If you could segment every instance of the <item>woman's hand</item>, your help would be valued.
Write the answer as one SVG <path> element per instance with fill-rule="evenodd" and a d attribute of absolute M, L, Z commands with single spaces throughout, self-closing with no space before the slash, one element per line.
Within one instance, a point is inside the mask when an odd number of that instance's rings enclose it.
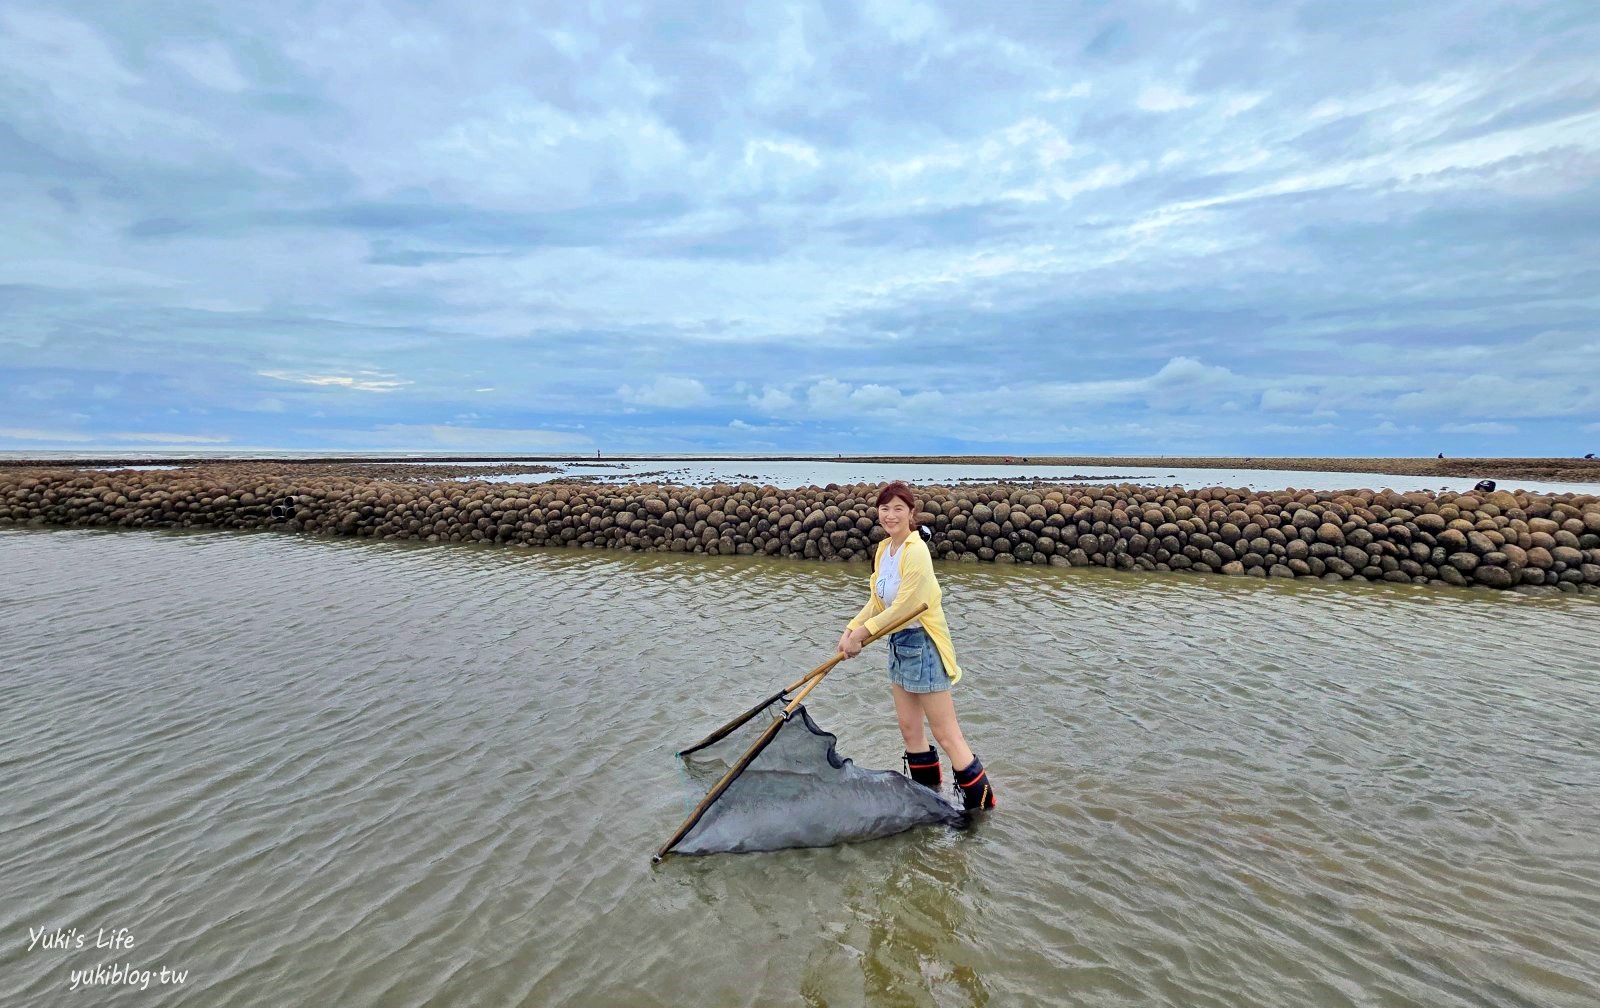
<path fill-rule="evenodd" d="M 841 637 L 838 650 L 848 658 L 852 658 L 859 654 L 862 649 L 864 642 L 869 635 L 865 628 L 857 628 L 853 630 L 847 630 Z"/>

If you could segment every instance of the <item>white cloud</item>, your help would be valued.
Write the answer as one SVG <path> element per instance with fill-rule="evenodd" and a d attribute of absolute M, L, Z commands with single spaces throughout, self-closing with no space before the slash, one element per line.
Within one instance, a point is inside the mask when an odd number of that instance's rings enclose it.
<path fill-rule="evenodd" d="M 1421 428 L 1415 425 L 1408 425 L 1401 427 L 1390 420 L 1386 420 L 1381 423 L 1368 429 L 1366 433 L 1381 435 L 1416 434 L 1421 432 Z"/>
<path fill-rule="evenodd" d="M 1366 114 L 1384 109 L 1404 109 L 1408 115 L 1414 115 L 1418 109 L 1436 108 L 1454 103 L 1457 98 L 1469 98 L 1481 92 L 1481 83 L 1462 75 L 1452 75 L 1444 78 L 1432 79 L 1418 86 L 1388 86 L 1351 97 L 1332 98 L 1321 101 L 1306 113 L 1311 119 L 1327 119 Z"/>
<path fill-rule="evenodd" d="M 194 158 L 207 159 L 227 138 L 205 125 L 191 109 L 159 109 L 139 91 L 148 81 L 125 65 L 108 35 L 86 22 L 52 13 L 10 10 L 0 14 L 0 65 L 6 66 L 8 90 L 19 96 L 16 106 L 27 110 L 17 123 L 50 116 L 71 130 L 71 146 L 138 157 L 159 163 L 182 163 L 192 168 Z"/>
<path fill-rule="evenodd" d="M 762 412 L 773 414 L 785 413 L 793 409 L 796 404 L 795 399 L 785 390 L 767 385 L 759 396 L 753 395 L 748 396 L 747 400 L 752 407 Z"/>
<path fill-rule="evenodd" d="M 85 442 L 95 440 L 94 436 L 80 432 L 58 431 L 30 428 L 0 428 L 0 438 L 29 441 Z"/>
<path fill-rule="evenodd" d="M 816 148 L 803 142 L 788 140 L 754 139 L 746 142 L 744 149 L 744 164 L 752 168 L 776 158 L 786 162 L 802 164 L 811 168 L 818 168 L 821 163 Z"/>
<path fill-rule="evenodd" d="M 1320 162 L 1309 171 L 1285 171 L 1272 181 L 1250 188 L 1195 200 L 1172 203 L 1153 212 L 1156 217 L 1166 217 L 1277 196 L 1345 188 L 1379 191 L 1392 187 L 1413 191 L 1482 188 L 1485 172 L 1525 173 L 1550 171 L 1546 158 L 1556 154 L 1586 153 L 1592 160 L 1598 146 L 1594 138 L 1600 134 L 1600 112 L 1586 111 L 1565 118 L 1452 143 L 1429 146 L 1402 146 L 1377 154 Z M 1565 185 L 1553 191 L 1567 191 L 1592 181 L 1592 172 L 1570 172 Z"/>
<path fill-rule="evenodd" d="M 737 417 L 726 425 L 731 429 L 742 432 L 753 432 L 770 434 L 795 430 L 793 425 L 782 423 L 753 424 Z"/>
<path fill-rule="evenodd" d="M 914 43 L 937 35 L 942 36 L 948 32 L 946 15 L 933 5 L 912 0 L 870 0 L 864 6 L 862 12 L 875 28 L 886 33 L 890 39 L 900 43 Z"/>
<path fill-rule="evenodd" d="M 298 432 L 340 443 L 336 446 L 355 449 L 378 448 L 402 448 L 414 450 L 460 450 L 513 452 L 536 450 L 581 450 L 593 448 L 590 437 L 545 429 L 528 429 L 477 427 L 447 424 L 386 424 L 367 429 L 304 429 Z"/>
<path fill-rule="evenodd" d="M 746 141 L 743 148 L 742 178 L 748 190 L 768 189 L 777 192 L 791 192 L 810 183 L 817 177 L 822 161 L 816 148 L 806 143 L 794 140 L 761 138 Z"/>
<path fill-rule="evenodd" d="M 401 379 L 392 376 L 383 376 L 378 372 L 364 371 L 354 375 L 341 375 L 294 373 L 278 370 L 255 372 L 260 376 L 287 382 L 322 387 L 334 387 L 373 392 L 391 392 L 412 384 L 411 380 Z"/>
<path fill-rule="evenodd" d="M 812 417 L 881 416 L 900 412 L 932 409 L 943 401 L 944 396 L 936 390 L 926 390 L 908 395 L 895 387 L 873 383 L 858 386 L 832 377 L 819 380 L 797 393 L 768 386 L 761 396 L 747 397 L 751 406 L 770 415 L 794 414 L 799 410 Z"/>
<path fill-rule="evenodd" d="M 1259 105 L 1266 96 L 1261 93 L 1252 93 L 1233 96 L 1225 101 L 1222 108 L 1223 114 L 1228 117 L 1236 116 Z"/>
<path fill-rule="evenodd" d="M 948 142 L 904 156 L 869 162 L 868 170 L 887 179 L 896 188 L 914 185 L 937 196 L 939 205 L 1003 198 L 1010 194 L 1032 194 L 1048 183 L 1053 187 L 1072 187 L 1075 179 L 1086 174 L 1084 168 L 1071 162 L 1075 151 L 1065 132 L 1057 125 L 1041 117 L 1031 116 L 994 128 L 977 140 L 960 143 Z M 916 201 L 926 210 L 926 196 Z"/>
<path fill-rule="evenodd" d="M 657 378 L 653 383 L 636 388 L 629 385 L 623 385 L 616 390 L 616 395 L 628 405 L 663 408 L 687 408 L 708 404 L 712 399 L 703 384 L 697 379 L 665 375 Z"/>
<path fill-rule="evenodd" d="M 544 32 L 545 38 L 564 56 L 570 60 L 577 61 L 593 50 L 598 40 L 569 31 L 551 27 Z"/>
<path fill-rule="evenodd" d="M 105 417 L 246 440 L 325 410 L 344 428 L 409 419 L 405 434 L 433 445 L 433 427 L 567 426 L 585 416 L 608 451 L 618 409 L 670 415 L 631 428 L 636 444 L 736 441 L 770 417 L 800 420 L 782 441 L 841 439 L 901 415 L 947 439 L 962 424 L 989 438 L 1028 438 L 1069 417 L 1120 441 L 1178 435 L 1233 436 L 1265 421 L 1318 424 L 1336 409 L 1353 433 L 1394 445 L 1445 425 L 1480 435 L 1515 420 L 1505 449 L 1573 449 L 1600 433 L 1600 349 L 1582 303 L 1581 192 L 1600 177 L 1600 130 L 1580 28 L 1512 20 L 1459 36 L 1449 15 L 1409 6 L 1360 39 L 1224 2 L 1163 7 L 1161 32 L 1135 16 L 1070 68 L 1057 61 L 1064 26 L 1021 10 L 975 21 L 921 0 L 884 0 L 842 32 L 817 8 L 760 8 L 683 33 L 662 21 L 589 17 L 581 5 L 534 21 L 452 17 L 397 4 L 337 5 L 288 23 L 243 11 L 225 28 L 149 35 L 112 11 L 78 4 L 65 18 L 36 3 L 0 7 L 0 56 L 13 91 L 0 117 L 19 140 L 10 255 L 0 254 L 0 283 L 11 282 L 0 424 L 82 437 Z M 745 418 L 690 421 L 707 403 L 728 404 Z M 590 348 L 570 363 L 549 348 L 563 338 Z M 1522 334 L 1562 326 L 1579 331 L 1540 345 Z M 571 364 L 545 388 L 518 377 Z M 721 352 L 727 372 L 681 363 Z M 1382 76 L 1401 52 L 1414 74 Z M 537 403 L 540 420 L 496 405 Z M 995 396 L 993 372 L 1016 385 Z"/>
<path fill-rule="evenodd" d="M 450 425 L 434 425 L 423 428 L 436 444 L 442 447 L 469 447 L 489 449 L 513 449 L 519 446 L 544 448 L 584 447 L 592 443 L 587 437 L 542 429 L 479 428 Z"/>
<path fill-rule="evenodd" d="M 1159 386 L 1186 385 L 1221 385 L 1233 382 L 1236 376 L 1226 367 L 1205 364 L 1198 360 L 1187 356 L 1178 356 L 1171 359 L 1149 380 L 1151 384 Z"/>
<path fill-rule="evenodd" d="M 231 438 L 224 436 L 214 436 L 178 433 L 130 433 L 111 433 L 104 436 L 114 440 L 151 443 L 204 444 L 219 444 L 231 442 Z"/>
<path fill-rule="evenodd" d="M 1262 393 L 1260 404 L 1262 410 L 1269 412 L 1285 412 L 1309 410 L 1316 405 L 1316 399 L 1305 391 L 1270 388 Z"/>
<path fill-rule="evenodd" d="M 1071 99 L 1085 97 L 1092 93 L 1093 87 L 1088 81 L 1082 81 L 1069 88 L 1052 87 L 1041 95 L 1041 99 L 1048 102 L 1066 101 Z"/>
<path fill-rule="evenodd" d="M 538 200 L 547 205 L 570 205 L 590 198 L 594 179 L 621 172 L 621 181 L 635 187 L 667 186 L 687 173 L 689 150 L 675 132 L 646 108 L 616 107 L 578 116 L 521 89 L 507 89 L 468 100 L 470 113 L 447 126 L 439 137 L 424 143 L 414 166 L 389 166 L 396 175 L 392 182 L 422 184 L 429 177 L 447 180 L 465 196 L 476 186 L 480 195 Z"/>
<path fill-rule="evenodd" d="M 121 432 L 93 433 L 78 431 L 65 431 L 25 428 L 0 428 L 0 437 L 14 440 L 77 443 L 116 441 L 149 444 L 224 444 L 232 441 L 230 437 L 182 433 L 152 432 Z"/>
<path fill-rule="evenodd" d="M 1331 433 L 1339 429 L 1336 425 L 1329 423 L 1313 425 L 1299 425 L 1273 423 L 1263 425 L 1256 429 L 1264 433 L 1293 435 Z"/>
<path fill-rule="evenodd" d="M 237 66 L 228 50 L 213 39 L 208 42 L 170 47 L 163 54 L 166 59 L 197 82 L 214 89 L 229 92 L 243 91 L 249 83 Z"/>
<path fill-rule="evenodd" d="M 1593 415 L 1600 411 L 1600 383 L 1577 382 L 1566 376 L 1541 371 L 1518 374 L 1529 366 L 1526 362 L 1515 362 L 1499 373 L 1451 374 L 1438 380 L 1425 380 L 1422 389 L 1398 395 L 1393 400 L 1393 408 L 1420 417 L 1456 417 L 1470 423 L 1477 418 L 1512 415 L 1534 417 Z M 1565 366 L 1575 366 L 1578 359 L 1569 356 Z"/>
<path fill-rule="evenodd" d="M 850 392 L 850 404 L 866 411 L 892 409 L 897 407 L 904 401 L 899 389 L 875 384 L 866 384 Z"/>
<path fill-rule="evenodd" d="M 1052 407 L 1101 405 L 1143 399 L 1159 406 L 1225 396 L 1241 389 L 1246 383 L 1225 367 L 1207 364 L 1187 356 L 1172 357 L 1155 373 L 1142 378 L 1097 380 L 1077 382 L 1043 382 L 998 390 L 998 400 L 1025 410 Z M 984 392 L 979 400 L 995 400 L 995 395 Z"/>
<path fill-rule="evenodd" d="M 1159 112 L 1173 111 L 1191 107 L 1198 103 L 1199 99 L 1184 92 L 1180 88 L 1164 84 L 1149 85 L 1141 92 L 1136 100 L 1136 106 L 1143 110 Z"/>
<path fill-rule="evenodd" d="M 812 410 L 832 414 L 844 412 L 848 406 L 852 390 L 852 386 L 845 382 L 832 378 L 827 378 L 816 383 L 806 390 L 806 401 Z"/>
<path fill-rule="evenodd" d="M 932 408 L 942 400 L 941 393 L 931 390 L 908 395 L 893 387 L 871 383 L 857 386 L 829 377 L 816 383 L 806 390 L 806 400 L 811 412 L 830 416 L 859 415 L 878 416 Z"/>
<path fill-rule="evenodd" d="M 1484 422 L 1443 424 L 1438 429 L 1439 433 L 1456 434 L 1508 435 L 1517 433 L 1519 428 L 1512 424 L 1501 422 L 1488 421 Z"/>

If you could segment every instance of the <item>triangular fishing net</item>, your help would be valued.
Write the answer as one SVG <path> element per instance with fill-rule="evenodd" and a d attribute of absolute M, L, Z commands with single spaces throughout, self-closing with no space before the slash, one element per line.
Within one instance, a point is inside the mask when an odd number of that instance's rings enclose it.
<path fill-rule="evenodd" d="M 921 825 L 940 824 L 955 827 L 966 826 L 967 815 L 932 791 L 896 771 L 865 769 L 838 755 L 835 736 L 819 728 L 801 704 L 778 730 L 774 738 L 706 811 L 698 823 L 671 850 L 684 854 L 767 851 L 801 847 L 817 847 L 890 836 Z M 725 738 L 681 756 L 689 777 L 704 793 L 723 777 L 782 712 L 784 703 L 779 699 Z"/>

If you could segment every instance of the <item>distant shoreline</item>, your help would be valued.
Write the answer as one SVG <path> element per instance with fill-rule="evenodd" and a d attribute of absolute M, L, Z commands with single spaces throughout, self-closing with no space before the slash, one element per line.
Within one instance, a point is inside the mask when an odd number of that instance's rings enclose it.
<path fill-rule="evenodd" d="M 886 464 L 941 464 L 1171 468 L 1196 468 L 1375 473 L 1393 475 L 1600 482 L 1600 460 L 1576 458 L 1497 457 L 1481 458 L 1287 457 L 1181 457 L 1014 455 L 670 455 L 479 455 L 475 454 L 403 455 L 366 455 L 299 457 L 287 455 L 267 457 L 63 458 L 0 459 L 0 468 L 56 468 L 231 465 L 255 462 L 339 465 L 381 463 L 555 463 L 584 464 L 632 462 L 726 461 L 842 462 Z"/>

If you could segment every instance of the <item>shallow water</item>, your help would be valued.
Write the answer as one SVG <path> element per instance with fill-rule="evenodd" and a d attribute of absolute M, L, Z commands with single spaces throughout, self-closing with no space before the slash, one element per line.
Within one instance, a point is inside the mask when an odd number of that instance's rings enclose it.
<path fill-rule="evenodd" d="M 555 463 L 561 471 L 548 474 L 510 474 L 472 478 L 501 483 L 536 483 L 581 476 L 604 482 L 622 484 L 665 483 L 694 486 L 747 482 L 784 488 L 906 480 L 915 485 L 957 485 L 965 483 L 1054 481 L 1131 483 L 1154 486 L 1181 486 L 1192 489 L 1213 486 L 1269 491 L 1290 488 L 1302 490 L 1390 489 L 1401 493 L 1417 490 L 1466 492 L 1474 488 L 1480 477 L 1411 476 L 1371 473 L 1183 467 L 1009 465 L 950 463 L 857 462 L 817 460 L 793 461 L 754 459 L 673 460 Z M 1500 489 L 1548 493 L 1600 494 L 1600 484 L 1590 483 L 1503 479 L 1496 481 Z"/>
<path fill-rule="evenodd" d="M 957 691 L 967 733 L 995 777 L 1002 807 L 971 832 L 927 830 L 841 848 L 649 861 L 695 800 L 671 753 L 823 658 L 864 593 L 864 568 L 767 560 L 432 546 L 248 533 L 8 529 L 0 539 L 0 1004 L 459 1005 L 911 1004 L 1584 1006 L 1600 1003 L 1600 671 L 1600 605 L 1590 598 L 986 566 L 940 568 L 965 679 Z M 807 706 L 861 765 L 899 765 L 880 646 L 827 678 Z M 72 972 L 99 964 L 188 971 L 184 983 L 69 991 Z M 27 950 L 30 929 L 77 927 L 88 947 Z M 129 929 L 132 948 L 94 949 L 99 929 Z"/>
<path fill-rule="evenodd" d="M 1467 492 L 1473 489 L 1482 477 L 1416 476 L 1355 472 L 1122 465 L 1111 466 L 882 462 L 740 458 L 689 459 L 681 456 L 647 457 L 625 461 L 549 461 L 555 472 L 456 477 L 499 483 L 534 484 L 578 477 L 619 485 L 668 484 L 695 486 L 745 482 L 787 488 L 904 480 L 920 486 L 1008 482 L 1056 482 L 1065 484 L 1132 483 L 1150 486 L 1221 487 L 1267 491 L 1287 489 L 1330 491 L 1354 489 Z M 1506 478 L 1496 480 L 1499 489 L 1554 494 L 1600 494 L 1600 483 Z M 228 456 L 242 459 L 322 456 L 358 459 L 378 453 L 301 453 L 241 452 Z M 188 457 L 174 452 L 114 453 L 53 454 L 53 458 L 143 458 Z M 505 459 L 485 458 L 449 463 L 463 466 L 504 467 Z M 153 470 L 180 468 L 163 465 L 93 467 Z M 38 453 L 0 452 L 0 459 L 23 459 Z M 437 464 L 438 460 L 418 456 L 413 464 Z"/>

